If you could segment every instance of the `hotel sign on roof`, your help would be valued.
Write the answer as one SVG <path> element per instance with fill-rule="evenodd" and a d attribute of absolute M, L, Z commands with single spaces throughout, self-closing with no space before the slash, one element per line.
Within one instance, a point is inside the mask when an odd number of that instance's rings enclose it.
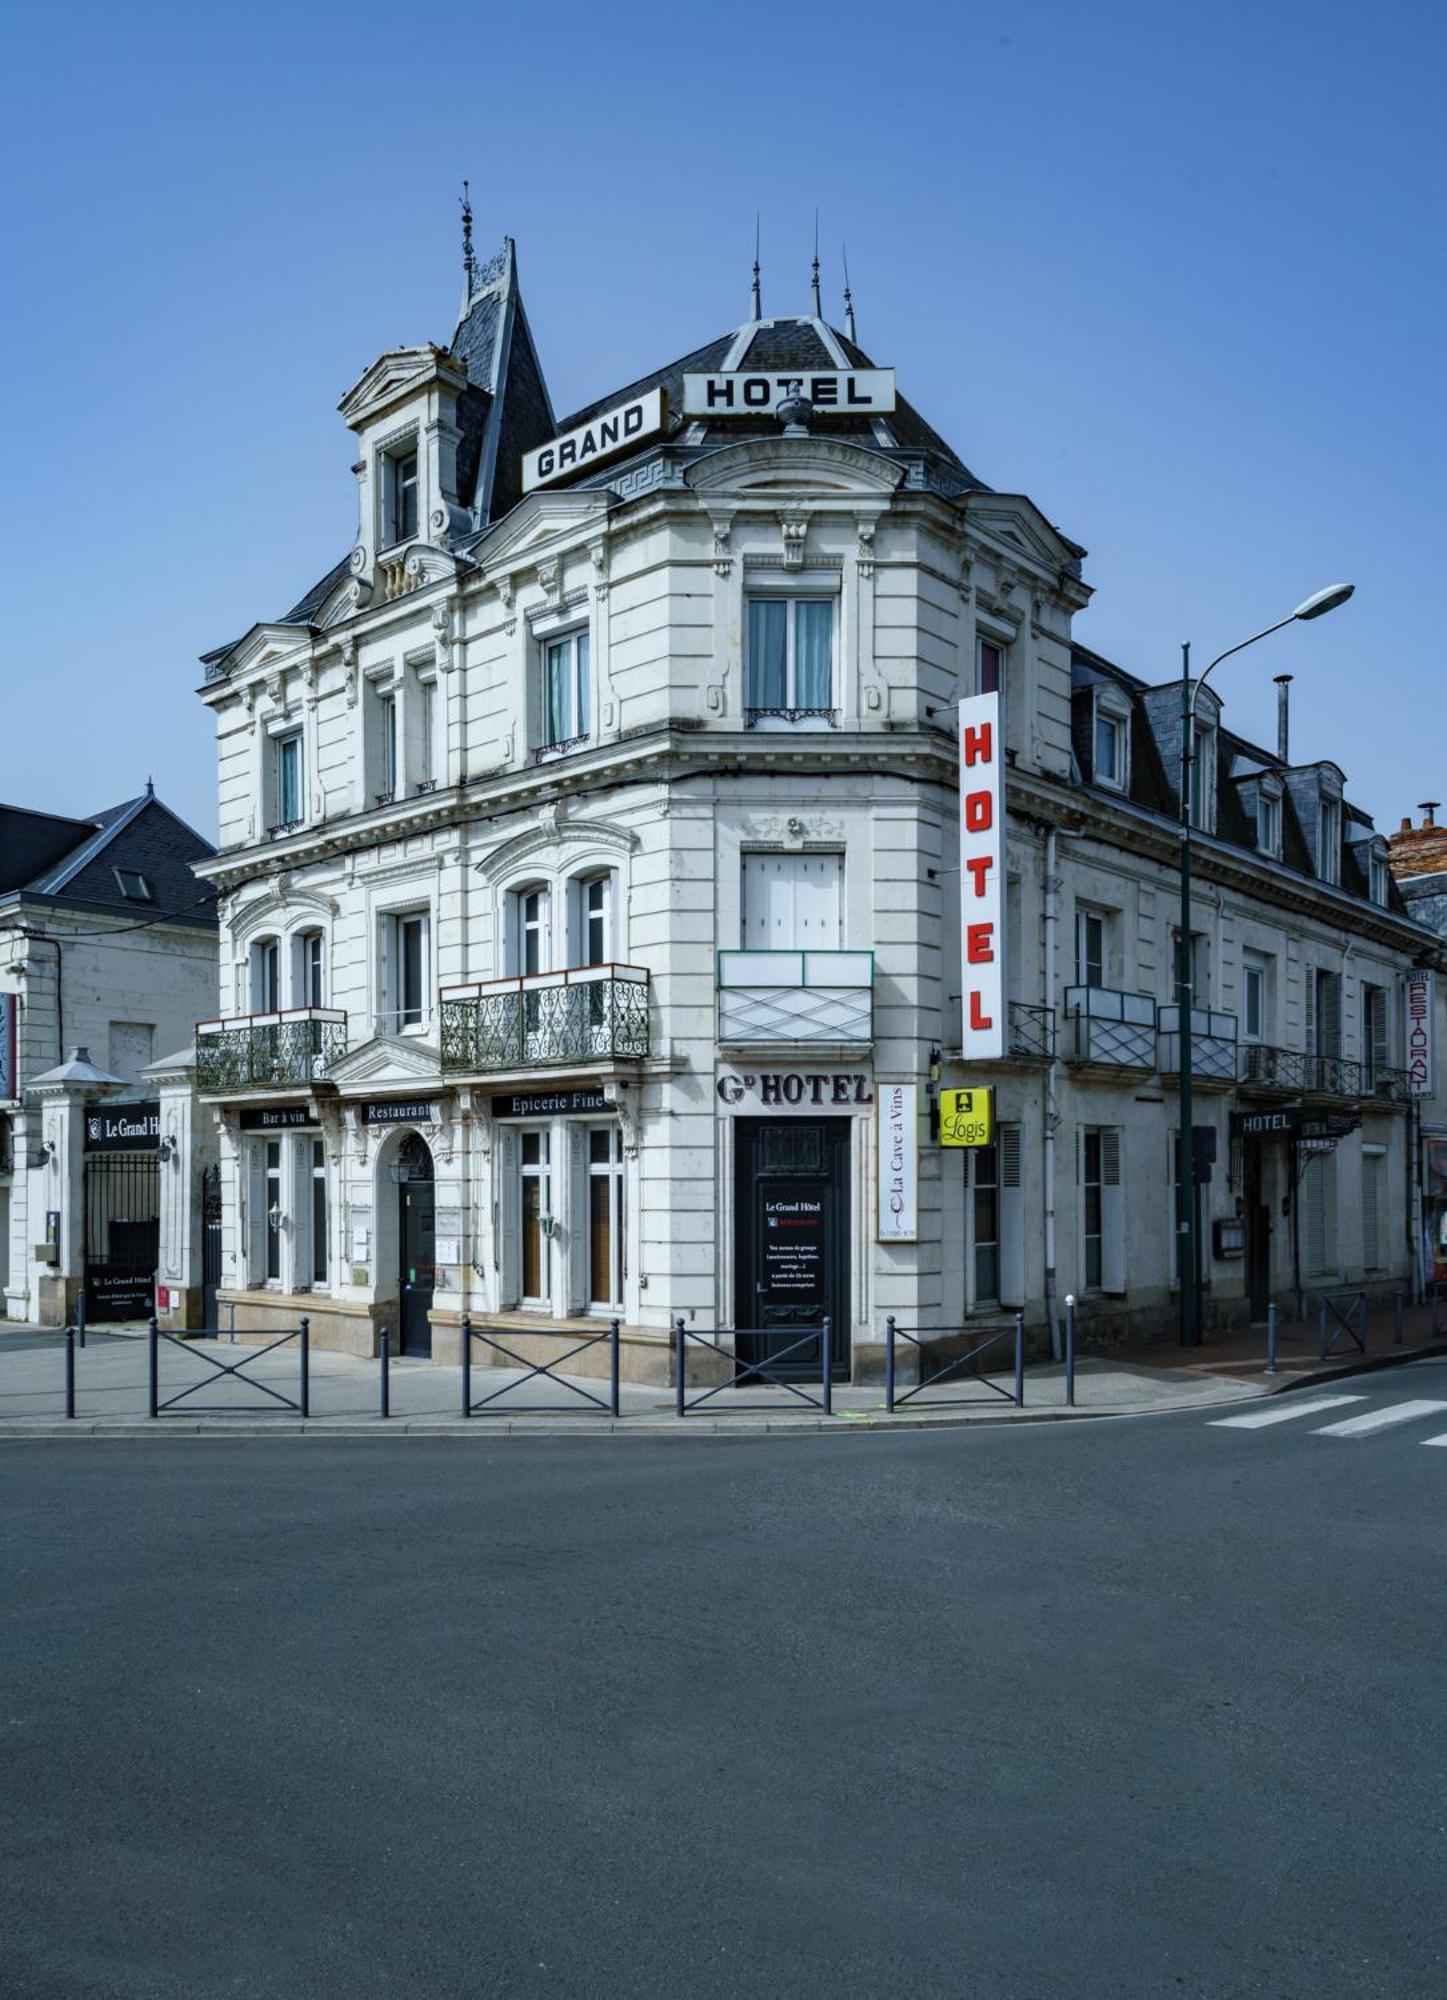
<path fill-rule="evenodd" d="M 683 375 L 684 416 L 706 418 L 768 414 L 791 393 L 801 393 L 810 402 L 816 415 L 866 415 L 887 413 L 895 410 L 895 370 L 889 369 L 762 372 L 735 371 Z"/>

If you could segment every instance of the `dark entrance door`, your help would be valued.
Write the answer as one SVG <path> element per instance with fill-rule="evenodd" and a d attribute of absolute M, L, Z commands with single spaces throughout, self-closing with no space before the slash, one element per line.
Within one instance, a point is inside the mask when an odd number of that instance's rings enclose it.
<path fill-rule="evenodd" d="M 222 1198 L 219 1166 L 214 1164 L 204 1170 L 201 1180 L 201 1202 L 203 1282 L 202 1321 L 204 1328 L 213 1329 L 218 1325 L 217 1289 L 220 1283 L 222 1263 Z"/>
<path fill-rule="evenodd" d="M 798 1341 L 804 1331 L 831 1317 L 832 1376 L 847 1380 L 850 1371 L 849 1316 L 850 1120 L 737 1120 L 735 1186 L 736 1243 L 735 1294 L 739 1357 L 748 1364 L 764 1361 Z M 816 1338 L 779 1364 L 779 1374 L 817 1382 L 821 1376 L 821 1345 Z"/>
<path fill-rule="evenodd" d="M 153 1311 L 159 1234 L 157 1154 L 108 1152 L 87 1155 L 84 1168 L 84 1288 L 87 1319 L 93 1322 L 144 1319 Z"/>
<path fill-rule="evenodd" d="M 404 1139 L 398 1156 L 399 1186 L 399 1249 L 400 1353 L 430 1356 L 432 1341 L 430 1318 L 435 1282 L 435 1195 L 431 1155 L 425 1143 L 414 1134 Z"/>
<path fill-rule="evenodd" d="M 1271 1212 L 1269 1204 L 1263 1198 L 1263 1152 L 1260 1142 L 1248 1138 L 1243 1141 L 1243 1188 L 1247 1229 L 1246 1283 L 1251 1321 L 1255 1323 L 1266 1321 L 1270 1298 L 1270 1268 Z"/>

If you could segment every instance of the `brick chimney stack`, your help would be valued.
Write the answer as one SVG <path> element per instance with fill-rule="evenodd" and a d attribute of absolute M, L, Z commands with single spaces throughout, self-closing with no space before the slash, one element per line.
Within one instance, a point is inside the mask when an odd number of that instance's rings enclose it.
<path fill-rule="evenodd" d="M 1403 818 L 1399 831 L 1389 837 L 1389 856 L 1392 872 L 1398 880 L 1438 873 L 1447 873 L 1447 825 L 1439 826 L 1435 815 L 1441 801 L 1430 800 L 1419 803 L 1422 821 L 1417 827 L 1410 816 Z"/>

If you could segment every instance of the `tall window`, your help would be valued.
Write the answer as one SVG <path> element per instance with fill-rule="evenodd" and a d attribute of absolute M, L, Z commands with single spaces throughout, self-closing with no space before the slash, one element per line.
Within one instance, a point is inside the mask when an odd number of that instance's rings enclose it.
<path fill-rule="evenodd" d="M 591 1129 L 588 1134 L 589 1262 L 589 1302 L 595 1306 L 620 1306 L 623 1298 L 624 1190 L 621 1133 L 617 1127 Z"/>
<path fill-rule="evenodd" d="M 1388 995 L 1385 988 L 1375 985 L 1364 985 L 1362 989 L 1362 1052 L 1365 1087 L 1374 1091 L 1381 1083 L 1390 1061 Z"/>
<path fill-rule="evenodd" d="M 1095 720 L 1094 759 L 1094 777 L 1098 784 L 1119 789 L 1124 783 L 1124 747 L 1125 727 L 1122 717 L 1097 708 Z"/>
<path fill-rule="evenodd" d="M 384 1014 L 387 1028 L 395 1032 L 424 1025 L 428 1013 L 427 996 L 428 919 L 426 914 L 407 912 L 389 916 L 385 921 Z"/>
<path fill-rule="evenodd" d="M 1183 966 L 1181 952 L 1181 935 L 1178 929 L 1172 927 L 1173 978 L 1172 997 L 1177 1000 L 1184 973 L 1189 975 L 1193 1008 L 1209 1006 L 1209 989 L 1206 933 L 1192 932 L 1190 940 L 1190 955 L 1188 964 Z"/>
<path fill-rule="evenodd" d="M 1273 794 L 1261 789 L 1257 799 L 1257 846 L 1262 853 L 1272 858 L 1279 858 L 1281 853 L 1281 800 Z"/>
<path fill-rule="evenodd" d="M 1384 1265 L 1381 1224 L 1383 1212 L 1385 1153 L 1380 1147 L 1364 1146 L 1361 1155 L 1362 1181 L 1362 1261 L 1365 1270 L 1381 1269 Z"/>
<path fill-rule="evenodd" d="M 519 892 L 517 899 L 518 941 L 517 958 L 517 973 L 522 976 L 530 976 L 546 969 L 546 936 L 548 917 L 548 894 L 544 888 L 534 888 Z"/>
<path fill-rule="evenodd" d="M 1269 991 L 1268 985 L 1269 969 L 1267 960 L 1260 955 L 1247 953 L 1243 961 L 1243 1034 L 1246 1042 L 1263 1043 L 1267 1038 Z"/>
<path fill-rule="evenodd" d="M 274 826 L 281 828 L 297 824 L 302 818 L 303 777 L 301 731 L 292 731 L 273 740 L 273 800 Z"/>
<path fill-rule="evenodd" d="M 969 1150 L 966 1156 L 968 1180 L 967 1190 L 969 1241 L 973 1262 L 973 1292 L 968 1302 L 971 1306 L 1000 1300 L 1000 1242 L 999 1161 L 997 1145 Z"/>
<path fill-rule="evenodd" d="M 1341 846 L 1341 803 L 1337 798 L 1323 796 L 1320 801 L 1318 825 L 1317 858 L 1317 871 L 1321 880 L 1329 884 L 1338 884 L 1340 880 Z"/>
<path fill-rule="evenodd" d="M 555 749 L 589 735 L 589 635 L 586 629 L 546 642 L 543 648 L 542 723 L 541 747 Z"/>
<path fill-rule="evenodd" d="M 1373 850 L 1370 855 L 1368 866 L 1370 900 L 1377 905 L 1385 907 L 1389 903 L 1390 885 L 1390 872 L 1388 858 L 1384 853 Z"/>
<path fill-rule="evenodd" d="M 280 1007 L 279 944 L 276 938 L 259 939 L 252 945 L 250 953 L 250 1008 L 253 1013 L 275 1012 Z"/>
<path fill-rule="evenodd" d="M 292 1005 L 305 1007 L 321 1007 L 324 1003 L 324 939 L 321 930 L 309 930 L 297 934 L 292 941 Z"/>
<path fill-rule="evenodd" d="M 418 460 L 416 450 L 392 456 L 387 462 L 387 479 L 388 540 L 393 546 L 411 539 L 418 533 Z"/>
<path fill-rule="evenodd" d="M 437 775 L 437 761 L 435 737 L 437 703 L 435 682 L 429 680 L 419 683 L 419 738 L 417 765 L 417 787 L 419 791 L 431 790 L 435 784 Z"/>
<path fill-rule="evenodd" d="M 531 1130 L 521 1134 L 521 1208 L 522 1294 L 525 1305 L 547 1305 L 551 1290 L 550 1237 L 543 1224 L 551 1219 L 550 1139 L 547 1131 Z"/>
<path fill-rule="evenodd" d="M 747 600 L 746 721 L 751 724 L 761 719 L 796 719 L 831 715 L 834 707 L 834 600 L 761 595 Z"/>
<path fill-rule="evenodd" d="M 608 917 L 608 877 L 597 876 L 587 880 L 582 887 L 583 962 L 590 966 L 601 966 L 609 962 Z"/>
<path fill-rule="evenodd" d="M 1299 1198 L 1303 1212 L 1302 1257 L 1305 1275 L 1314 1278 L 1326 1276 L 1332 1270 L 1332 1252 L 1335 1230 L 1328 1227 L 1329 1216 L 1335 1205 L 1334 1160 L 1329 1152 L 1312 1152 L 1307 1158 L 1301 1174 Z"/>
<path fill-rule="evenodd" d="M 998 693 L 1003 685 L 1004 650 L 996 641 L 981 637 L 977 639 L 976 678 L 976 692 L 981 693 Z"/>
<path fill-rule="evenodd" d="M 1098 1291 L 1103 1283 L 1102 1131 L 1091 1128 L 1083 1133 L 1083 1260 L 1085 1289 Z"/>
<path fill-rule="evenodd" d="M 1126 1291 L 1122 1157 L 1122 1133 L 1119 1127 L 1083 1128 L 1080 1141 L 1081 1228 L 1081 1268 L 1085 1289 L 1121 1295 Z"/>
<path fill-rule="evenodd" d="M 267 1141 L 265 1145 L 264 1197 L 265 1205 L 265 1274 L 267 1282 L 279 1282 L 281 1274 L 282 1204 L 282 1150 L 280 1141 Z"/>
<path fill-rule="evenodd" d="M 309 1142 L 310 1193 L 311 1281 L 314 1286 L 325 1285 L 328 1275 L 327 1202 L 325 1149 L 323 1140 L 316 1139 Z"/>
<path fill-rule="evenodd" d="M 1105 984 L 1106 952 L 1106 919 L 1102 913 L 1078 908 L 1076 915 L 1076 985 L 1101 989 Z"/>
<path fill-rule="evenodd" d="M 1198 829 L 1209 831 L 1214 826 L 1215 764 L 1215 731 L 1210 726 L 1195 723 L 1192 740 L 1192 762 L 1190 776 L 1191 824 Z"/>
<path fill-rule="evenodd" d="M 379 784 L 378 803 L 389 803 L 394 799 L 397 787 L 398 725 L 396 691 L 392 690 L 378 695 Z"/>

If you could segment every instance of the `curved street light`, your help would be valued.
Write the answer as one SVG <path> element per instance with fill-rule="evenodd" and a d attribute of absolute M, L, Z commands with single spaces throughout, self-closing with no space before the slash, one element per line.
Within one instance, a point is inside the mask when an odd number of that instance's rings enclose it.
<path fill-rule="evenodd" d="M 1297 621 L 1308 622 L 1340 607 L 1353 596 L 1354 584 L 1340 583 L 1314 592 L 1291 613 L 1217 655 L 1195 682 L 1191 681 L 1189 641 L 1182 647 L 1180 818 L 1181 823 L 1180 880 L 1176 978 L 1180 1100 L 1178 1238 L 1178 1284 L 1180 1341 L 1184 1345 L 1199 1344 L 1198 1249 L 1193 1111 L 1193 1039 L 1194 971 L 1190 924 L 1192 801 L 1196 697 L 1210 675 L 1224 660 Z"/>

